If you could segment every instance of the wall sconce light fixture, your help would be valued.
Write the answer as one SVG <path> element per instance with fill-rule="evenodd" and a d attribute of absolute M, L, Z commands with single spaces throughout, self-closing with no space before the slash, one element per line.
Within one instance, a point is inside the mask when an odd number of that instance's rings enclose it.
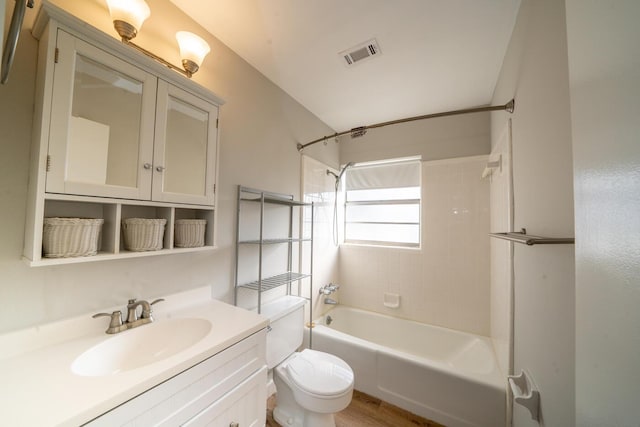
<path fill-rule="evenodd" d="M 135 38 L 143 23 L 150 15 L 150 9 L 144 0 L 107 0 L 108 8 L 116 30 L 123 40 L 129 41 Z"/>
<path fill-rule="evenodd" d="M 180 54 L 182 61 L 183 68 L 188 72 L 193 74 L 193 73 L 197 72 L 205 57 L 210 51 L 209 45 L 200 37 L 192 33 L 184 31 L 180 31 L 175 34 L 180 48 Z"/>
<path fill-rule="evenodd" d="M 209 45 L 200 37 L 192 33 L 184 31 L 179 31 L 176 36 L 179 45 L 183 68 L 174 65 L 131 41 L 138 33 L 143 23 L 150 15 L 150 11 L 149 7 L 144 0 L 106 0 L 108 5 L 109 11 L 115 28 L 124 43 L 130 46 L 161 63 L 169 68 L 180 72 L 190 78 L 200 67 L 204 58 L 210 51 Z"/>

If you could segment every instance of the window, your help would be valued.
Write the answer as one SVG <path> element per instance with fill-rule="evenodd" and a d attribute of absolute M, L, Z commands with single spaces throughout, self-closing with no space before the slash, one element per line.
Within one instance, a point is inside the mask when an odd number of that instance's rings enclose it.
<path fill-rule="evenodd" d="M 374 162 L 359 163 L 346 170 L 345 177 L 345 242 L 392 246 L 420 247 L 420 234 L 421 164 L 419 158 L 406 158 Z"/>

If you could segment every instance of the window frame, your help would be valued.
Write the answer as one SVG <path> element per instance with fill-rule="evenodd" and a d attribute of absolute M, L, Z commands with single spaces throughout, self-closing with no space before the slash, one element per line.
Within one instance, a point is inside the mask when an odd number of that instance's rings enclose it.
<path fill-rule="evenodd" d="M 418 185 L 419 193 L 419 198 L 389 199 L 376 199 L 348 201 L 348 191 L 355 191 L 353 190 L 346 190 L 346 183 L 349 171 L 345 177 L 345 184 L 343 184 L 344 198 L 344 220 L 343 225 L 344 235 L 344 239 L 343 243 L 347 244 L 362 245 L 366 245 L 380 247 L 396 247 L 416 249 L 420 249 L 422 241 L 422 166 L 420 157 L 412 158 L 391 159 L 380 161 L 361 163 L 359 165 L 373 166 L 378 165 L 399 164 L 405 162 L 418 162 L 420 169 L 420 177 Z M 418 222 L 378 221 L 348 221 L 348 210 L 349 206 L 369 206 L 402 205 L 400 204 L 413 205 L 417 205 L 418 209 Z M 348 233 L 347 229 L 349 224 L 396 225 L 409 225 L 413 226 L 417 225 L 417 242 L 388 241 L 371 239 L 351 239 L 347 238 Z M 399 188 L 414 188 L 412 187 L 396 187 Z"/>

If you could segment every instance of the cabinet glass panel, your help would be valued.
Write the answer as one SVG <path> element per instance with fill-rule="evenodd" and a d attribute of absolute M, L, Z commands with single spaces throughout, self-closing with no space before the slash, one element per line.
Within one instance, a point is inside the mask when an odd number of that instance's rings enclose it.
<path fill-rule="evenodd" d="M 139 146 L 142 115 L 142 101 L 143 83 L 105 65 L 78 54 L 76 58 L 72 103 L 72 111 L 69 127 L 66 180 L 76 182 L 127 187 L 136 187 L 138 182 Z"/>
<path fill-rule="evenodd" d="M 175 193 L 198 195 L 205 195 L 209 120 L 209 113 L 170 95 L 168 103 L 166 133 L 164 191 Z"/>

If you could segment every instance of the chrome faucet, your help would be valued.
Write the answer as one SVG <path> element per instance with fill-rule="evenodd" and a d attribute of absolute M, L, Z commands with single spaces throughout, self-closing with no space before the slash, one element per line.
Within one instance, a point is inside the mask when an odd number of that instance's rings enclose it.
<path fill-rule="evenodd" d="M 319 294 L 328 295 L 332 293 L 337 291 L 340 287 L 338 284 L 329 283 L 319 289 Z"/>
<path fill-rule="evenodd" d="M 107 334 L 113 334 L 121 332 L 128 329 L 132 329 L 141 325 L 153 322 L 152 311 L 152 305 L 165 300 L 161 298 L 150 303 L 144 300 L 129 299 L 127 306 L 127 318 L 125 322 L 122 321 L 122 312 L 119 310 L 115 311 L 110 314 L 106 313 L 98 313 L 92 316 L 93 318 L 104 317 L 110 317 L 110 324 L 106 331 Z M 140 318 L 137 314 L 137 309 L 139 306 L 142 307 Z"/>
<path fill-rule="evenodd" d="M 319 294 L 327 296 L 325 299 L 324 298 L 324 303 L 326 304 L 333 305 L 337 305 L 338 303 L 337 301 L 333 299 L 328 297 L 329 294 L 330 295 L 334 292 L 335 292 L 341 287 L 337 284 L 329 283 L 329 284 L 322 286 L 319 290 Z"/>

